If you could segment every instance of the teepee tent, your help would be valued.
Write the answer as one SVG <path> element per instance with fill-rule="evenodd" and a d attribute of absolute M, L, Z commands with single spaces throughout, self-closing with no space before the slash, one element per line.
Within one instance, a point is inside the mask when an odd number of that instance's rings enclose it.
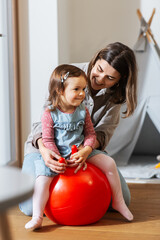
<path fill-rule="evenodd" d="M 155 8 L 148 22 L 146 22 L 141 13 L 140 10 L 137 10 L 138 16 L 140 20 L 141 24 L 140 33 L 137 41 L 134 48 L 135 53 L 138 66 L 138 84 L 137 88 L 138 104 L 136 109 L 133 115 L 126 119 L 121 118 L 120 122 L 117 128 L 106 149 L 113 158 L 115 159 L 118 166 L 123 166 L 127 165 L 136 145 L 139 138 L 145 122 L 146 116 L 148 115 L 152 123 L 156 129 L 158 138 L 159 138 L 159 143 L 156 142 L 152 143 L 158 150 L 154 150 L 152 147 L 152 151 L 155 152 L 159 150 L 160 155 L 160 51 L 151 31 L 150 27 L 155 10 Z M 123 112 L 126 106 L 124 105 L 121 112 Z M 143 140 L 145 145 L 145 138 L 144 140 Z"/>

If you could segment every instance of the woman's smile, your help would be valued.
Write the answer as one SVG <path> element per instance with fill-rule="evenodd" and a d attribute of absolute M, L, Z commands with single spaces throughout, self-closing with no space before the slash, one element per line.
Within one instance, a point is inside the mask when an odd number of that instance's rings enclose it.
<path fill-rule="evenodd" d="M 98 81 L 96 77 L 93 77 L 94 81 L 95 84 L 99 86 L 103 86 L 104 84 Z"/>

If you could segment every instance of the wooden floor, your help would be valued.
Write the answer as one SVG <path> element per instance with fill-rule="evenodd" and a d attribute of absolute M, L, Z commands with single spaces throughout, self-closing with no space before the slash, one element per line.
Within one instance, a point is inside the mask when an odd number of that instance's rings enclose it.
<path fill-rule="evenodd" d="M 125 220 L 119 213 L 115 212 L 107 212 L 103 218 L 98 222 L 92 225 L 75 227 L 69 226 L 60 226 L 55 224 L 45 217 L 44 219 L 43 228 L 33 232 L 29 232 L 24 229 L 25 224 L 30 218 L 25 216 L 19 211 L 18 207 L 10 210 L 8 214 L 12 236 L 13 240 L 49 240 L 53 239 L 60 240 L 99 240 L 107 239 L 112 240 L 155 240 L 160 240 L 160 184 L 136 184 L 130 183 L 129 185 L 130 191 L 131 189 L 132 201 L 130 207 L 131 210 L 134 215 L 134 221 L 130 223 Z"/>

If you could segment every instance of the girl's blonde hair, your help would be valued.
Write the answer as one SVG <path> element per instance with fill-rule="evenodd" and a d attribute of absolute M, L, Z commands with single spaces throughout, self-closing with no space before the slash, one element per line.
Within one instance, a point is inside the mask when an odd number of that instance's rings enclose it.
<path fill-rule="evenodd" d="M 137 103 L 137 66 L 135 57 L 134 53 L 130 48 L 123 44 L 118 42 L 110 44 L 108 46 L 97 53 L 90 62 L 89 65 L 87 74 L 88 80 L 89 82 L 90 78 L 91 71 L 97 61 L 97 60 L 102 59 L 106 60 L 110 65 L 120 73 L 121 77 L 118 83 L 109 89 L 110 97 L 111 95 L 110 101 L 115 103 L 117 104 L 121 104 L 126 102 L 127 108 L 125 112 L 124 111 L 125 116 L 123 117 L 129 117 L 134 111 L 136 107 Z"/>
<path fill-rule="evenodd" d="M 86 75 L 82 70 L 75 66 L 67 64 L 62 64 L 55 68 L 52 74 L 51 75 L 49 85 L 49 95 L 48 99 L 49 103 L 48 105 L 52 105 L 51 111 L 55 109 L 59 105 L 60 101 L 60 98 L 61 94 L 65 88 L 67 81 L 68 78 L 80 77 L 81 76 L 85 78 L 87 82 L 87 78 Z M 67 78 L 64 77 L 67 76 Z"/>

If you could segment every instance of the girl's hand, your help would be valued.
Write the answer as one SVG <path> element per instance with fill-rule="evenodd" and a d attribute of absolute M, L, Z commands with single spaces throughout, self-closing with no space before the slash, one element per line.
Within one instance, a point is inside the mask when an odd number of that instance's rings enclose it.
<path fill-rule="evenodd" d="M 84 162 L 78 164 L 78 165 L 75 171 L 74 170 L 75 175 L 83 166 L 83 170 L 84 172 L 87 168 L 87 164 L 84 160 Z"/>
<path fill-rule="evenodd" d="M 86 146 L 84 147 L 77 152 L 73 154 L 72 154 L 70 159 L 73 159 L 75 163 L 79 163 L 84 162 L 92 151 L 92 148 L 90 146 Z"/>
<path fill-rule="evenodd" d="M 76 174 L 83 166 L 83 170 L 84 172 L 87 168 L 87 163 L 84 161 L 80 163 L 75 163 L 74 160 L 67 160 L 67 162 L 72 162 L 67 165 L 69 167 L 77 167 L 74 172 Z"/>
<path fill-rule="evenodd" d="M 54 152 L 49 149 L 45 147 L 44 146 L 42 142 L 38 141 L 39 149 L 44 161 L 46 166 L 48 167 L 53 171 L 57 173 L 64 173 L 66 169 L 66 163 L 59 163 L 58 160 L 61 156 L 60 156 Z"/>
<path fill-rule="evenodd" d="M 84 148 L 83 144 L 81 144 L 77 149 L 78 151 Z"/>
<path fill-rule="evenodd" d="M 92 151 L 92 148 L 90 146 L 86 146 L 82 148 L 82 149 L 75 153 L 71 155 L 70 160 L 66 160 L 68 161 L 70 165 L 69 166 L 73 167 L 78 166 L 75 171 L 76 174 L 82 167 L 84 165 L 83 171 L 84 170 L 86 170 L 87 166 L 86 162 L 85 162 L 87 158 Z"/>

